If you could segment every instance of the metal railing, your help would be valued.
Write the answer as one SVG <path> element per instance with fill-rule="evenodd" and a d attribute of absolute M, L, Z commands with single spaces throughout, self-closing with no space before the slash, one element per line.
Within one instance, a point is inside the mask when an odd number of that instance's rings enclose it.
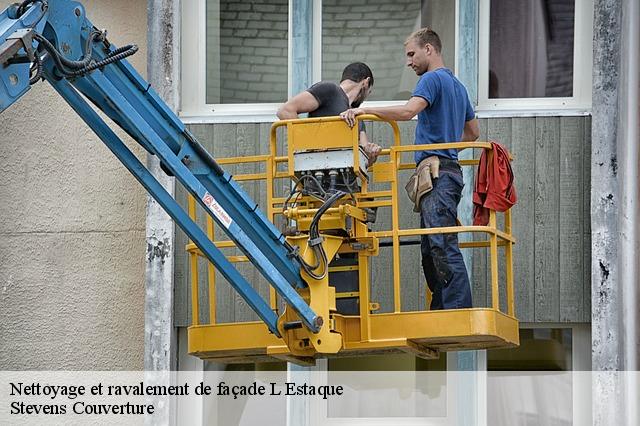
<path fill-rule="evenodd" d="M 462 142 L 425 145 L 400 145 L 400 132 L 395 122 L 387 122 L 393 127 L 394 145 L 382 150 L 377 162 L 370 170 L 374 183 L 387 183 L 391 188 L 383 190 L 369 191 L 365 181 L 362 186 L 362 191 L 357 196 L 359 207 L 386 207 L 391 209 L 391 229 L 370 231 L 368 236 L 391 241 L 393 265 L 393 313 L 402 313 L 400 267 L 400 250 L 401 242 L 416 236 L 451 233 L 479 233 L 487 235 L 487 240 L 459 242 L 460 249 L 488 247 L 491 295 L 491 308 L 500 312 L 498 254 L 498 248 L 504 248 L 506 298 L 507 302 L 506 315 L 515 318 L 513 279 L 513 247 L 515 240 L 512 235 L 511 210 L 504 211 L 504 229 L 498 229 L 497 212 L 490 210 L 488 226 L 460 226 L 422 229 L 401 227 L 399 213 L 400 200 L 399 171 L 415 169 L 415 164 L 401 161 L 403 154 L 424 150 L 447 149 L 479 149 L 489 150 L 488 155 L 492 155 L 492 145 L 487 142 Z M 240 157 L 219 158 L 215 160 L 222 166 L 236 164 L 263 164 L 264 171 L 256 173 L 242 173 L 232 176 L 237 182 L 264 182 L 265 186 L 267 216 L 273 223 L 281 215 L 285 197 L 276 196 L 275 183 L 288 178 L 294 173 L 289 169 L 291 155 L 278 155 L 278 144 L 277 129 L 301 122 L 303 120 L 286 120 L 274 123 L 271 129 L 269 154 Z M 200 314 L 198 257 L 203 253 L 190 241 L 186 248 L 189 254 L 192 313 L 192 325 L 199 325 Z M 208 262 L 207 272 L 209 324 L 216 324 L 216 280 L 214 266 Z M 369 312 L 370 283 L 367 274 L 360 273 L 360 305 L 368 308 L 361 309 L 362 331 L 366 331 L 367 315 L 377 315 Z M 207 234 L 218 248 L 236 247 L 231 241 L 214 241 L 214 222 L 207 214 Z M 277 310 L 278 303 L 275 290 L 270 286 L 269 302 L 272 309 Z M 190 195 L 188 203 L 189 216 L 196 219 L 196 202 Z M 461 167 L 471 167 L 478 164 L 478 159 L 460 160 Z M 247 256 L 227 256 L 231 262 L 248 262 Z M 339 121 L 335 118 L 306 119 L 310 123 Z M 369 121 L 384 121 L 375 116 L 366 115 L 358 118 Z M 357 132 L 352 132 L 353 138 L 352 145 L 357 148 Z M 300 208 L 306 206 L 302 201 Z"/>

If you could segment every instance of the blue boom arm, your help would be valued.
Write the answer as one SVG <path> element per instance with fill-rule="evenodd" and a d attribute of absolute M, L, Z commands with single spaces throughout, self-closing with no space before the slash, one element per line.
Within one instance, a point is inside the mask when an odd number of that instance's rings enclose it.
<path fill-rule="evenodd" d="M 183 124 L 149 85 L 124 58 L 134 53 L 138 49 L 134 44 L 117 49 L 109 43 L 104 32 L 97 30 L 86 17 L 84 8 L 80 3 L 66 0 L 29 0 L 8 7 L 0 16 L 0 113 L 26 93 L 31 85 L 42 79 L 48 81 L 167 212 L 256 312 L 274 334 L 280 336 L 277 326 L 277 315 L 208 238 L 205 234 L 88 103 L 87 99 L 108 116 L 149 152 L 159 158 L 164 170 L 175 176 L 237 245 L 288 304 L 297 312 L 305 326 L 313 332 L 320 330 L 323 319 L 315 314 L 295 289 L 307 286 L 300 274 L 301 261 L 297 253 L 251 199 L 216 162 L 188 131 Z"/>

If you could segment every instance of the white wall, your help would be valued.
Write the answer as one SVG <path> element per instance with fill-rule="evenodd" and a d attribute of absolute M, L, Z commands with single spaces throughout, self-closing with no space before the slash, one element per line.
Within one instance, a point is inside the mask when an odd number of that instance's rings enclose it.
<path fill-rule="evenodd" d="M 0 268 L 0 369 L 142 369 L 144 341 L 145 194 L 143 189 L 84 123 L 46 83 L 40 83 L 0 116 Z M 97 27 L 108 29 L 109 40 L 117 46 L 135 42 L 141 49 L 129 60 L 144 76 L 146 67 L 146 1 L 111 0 L 107 1 L 83 1 L 89 18 Z M 137 144 L 125 139 L 138 155 L 142 153 Z M 0 0 L 2 10 L 12 1 Z"/>

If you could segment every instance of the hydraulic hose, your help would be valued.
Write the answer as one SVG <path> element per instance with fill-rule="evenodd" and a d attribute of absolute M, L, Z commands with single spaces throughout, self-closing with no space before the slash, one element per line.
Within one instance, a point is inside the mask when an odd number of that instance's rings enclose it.
<path fill-rule="evenodd" d="M 315 265 L 309 265 L 300 257 L 299 259 L 306 273 L 314 279 L 319 280 L 325 278 L 328 272 L 328 261 L 326 253 L 322 247 L 322 238 L 319 232 L 319 222 L 323 214 L 339 200 L 348 193 L 341 191 L 337 191 L 331 195 L 315 213 L 310 225 L 309 232 L 309 240 L 308 244 L 314 252 L 317 261 Z M 313 271 L 322 265 L 322 271 L 319 275 Z"/>
<path fill-rule="evenodd" d="M 107 57 L 97 62 L 91 63 L 91 43 L 96 37 L 102 34 L 97 31 L 92 31 L 87 40 L 85 56 L 81 61 L 72 61 L 65 58 L 50 41 L 40 34 L 34 32 L 34 37 L 52 57 L 60 73 L 65 77 L 75 77 L 83 75 L 96 69 L 118 61 L 134 54 L 138 51 L 137 45 L 127 45 L 119 48 L 110 53 Z"/>

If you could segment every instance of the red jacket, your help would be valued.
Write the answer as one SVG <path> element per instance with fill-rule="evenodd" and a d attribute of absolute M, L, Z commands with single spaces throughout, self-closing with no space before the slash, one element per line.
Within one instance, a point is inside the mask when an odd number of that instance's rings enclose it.
<path fill-rule="evenodd" d="M 479 163 L 475 183 L 473 198 L 474 209 L 473 216 L 473 225 L 487 225 L 489 220 L 489 209 L 504 212 L 513 206 L 517 202 L 517 197 L 514 182 L 514 177 L 511 166 L 508 151 L 502 146 L 495 142 L 491 142 L 492 146 L 492 155 L 488 155 L 489 150 L 483 150 Z"/>

